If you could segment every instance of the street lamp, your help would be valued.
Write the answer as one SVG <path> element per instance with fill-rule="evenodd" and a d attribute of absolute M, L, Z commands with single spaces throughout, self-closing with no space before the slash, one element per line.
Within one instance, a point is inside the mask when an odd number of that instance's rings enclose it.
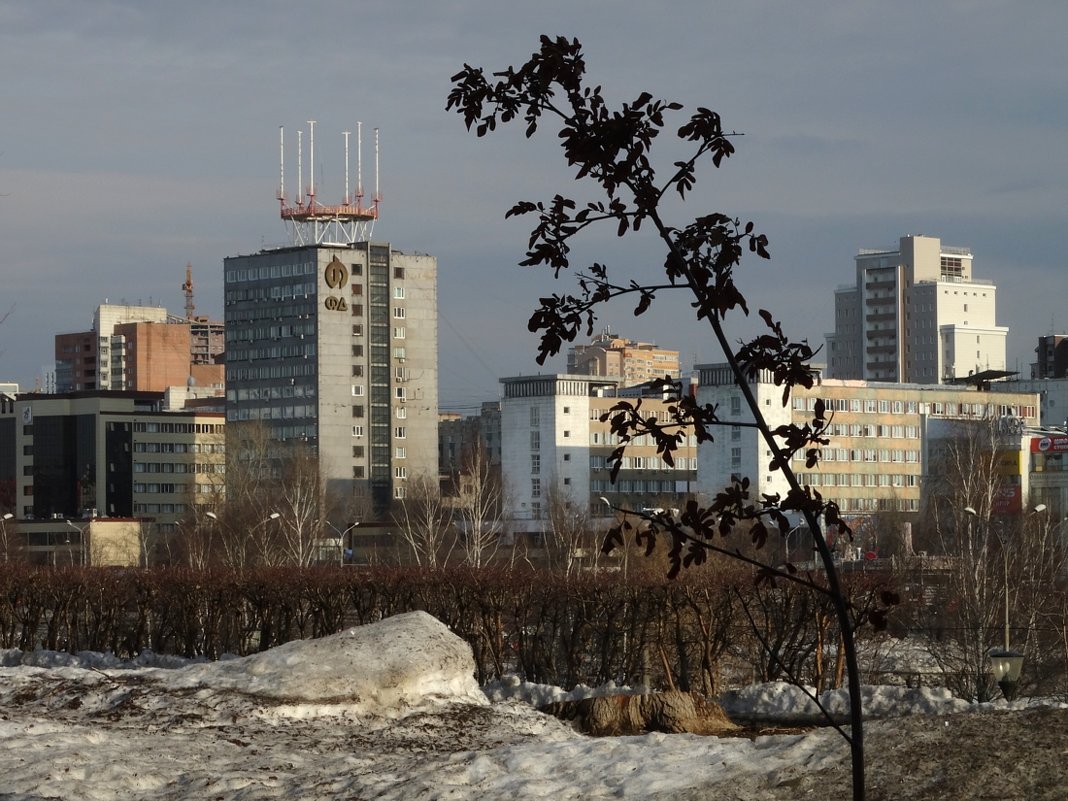
<path fill-rule="evenodd" d="M 346 541 L 346 535 L 356 527 L 360 525 L 359 521 L 353 523 L 343 530 L 339 530 L 331 521 L 326 522 L 338 535 L 339 549 L 339 564 L 344 566 L 344 556 Z M 352 550 L 351 541 L 351 536 L 348 539 L 348 550 L 351 554 Z"/>
<path fill-rule="evenodd" d="M 990 650 L 989 655 L 991 673 L 1007 701 L 1014 700 L 1025 654 L 1010 648 L 1010 610 L 1008 552 L 1005 541 L 1000 531 L 995 531 L 1002 552 L 1004 589 L 1004 625 L 1003 648 Z M 1046 504 L 1037 504 L 1029 514 L 1037 514 L 1046 511 Z M 966 506 L 963 511 L 970 516 L 977 517 L 976 509 Z M 989 522 L 987 521 L 988 534 L 990 529 Z"/>
<path fill-rule="evenodd" d="M 80 563 L 84 567 L 86 563 L 85 536 L 86 529 L 90 526 L 81 527 L 75 524 L 70 520 L 66 518 L 65 522 L 67 526 L 79 532 L 79 541 Z M 68 547 L 68 551 L 71 563 L 73 566 L 73 552 L 69 535 L 68 535 L 65 543 Z"/>

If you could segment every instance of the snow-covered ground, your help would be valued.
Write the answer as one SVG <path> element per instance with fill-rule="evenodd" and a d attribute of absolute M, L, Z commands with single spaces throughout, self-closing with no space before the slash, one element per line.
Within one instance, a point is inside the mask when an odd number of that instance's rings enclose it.
<path fill-rule="evenodd" d="M 290 643 L 254 656 L 211 663 L 189 663 L 146 654 L 126 665 L 104 654 L 0 653 L 0 800 L 9 801 L 52 798 L 94 801 L 190 799 L 548 799 L 671 798 L 771 799 L 802 797 L 799 788 L 829 789 L 821 774 L 848 783 L 848 751 L 839 733 L 824 728 L 798 734 L 725 738 L 657 734 L 612 738 L 588 738 L 533 706 L 582 694 L 506 680 L 484 690 L 475 684 L 469 647 L 428 614 L 409 613 L 319 640 Z M 940 690 L 868 687 L 863 698 L 868 719 L 891 717 L 870 726 L 884 736 L 907 729 L 903 715 L 923 714 L 932 737 L 942 734 L 930 716 L 983 711 Z M 782 683 L 731 692 L 719 700 L 731 716 L 792 721 L 811 718 L 816 708 L 803 692 Z M 845 709 L 845 694 L 831 693 L 823 702 L 838 713 Z M 898 789 L 886 798 L 923 798 Z"/>

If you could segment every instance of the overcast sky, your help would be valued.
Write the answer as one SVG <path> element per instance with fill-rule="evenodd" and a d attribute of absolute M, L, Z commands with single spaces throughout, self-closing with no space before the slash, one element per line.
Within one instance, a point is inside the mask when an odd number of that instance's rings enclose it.
<path fill-rule="evenodd" d="M 614 101 L 632 100 L 640 91 L 719 111 L 726 127 L 746 134 L 723 170 L 709 174 L 686 211 L 691 216 L 714 210 L 751 220 L 769 236 L 772 262 L 746 261 L 746 287 L 798 337 L 819 345 L 833 325 L 833 289 L 853 281 L 853 258 L 860 247 L 895 247 L 902 234 L 926 234 L 973 250 L 975 275 L 998 283 L 998 323 L 1010 326 L 1009 363 L 1027 376 L 1037 336 L 1066 330 L 1068 144 L 1068 3 L 991 0 L 871 2 L 491 2 L 118 2 L 38 0 L 0 4 L 0 313 L 11 312 L 0 328 L 0 377 L 29 387 L 53 357 L 53 334 L 86 329 L 101 302 L 157 302 L 180 314 L 185 265 L 192 263 L 197 312 L 222 320 L 222 260 L 287 241 L 276 203 L 279 125 L 289 138 L 315 118 L 318 198 L 338 203 L 344 190 L 342 131 L 364 124 L 364 186 L 373 182 L 368 131 L 380 127 L 382 208 L 374 239 L 439 258 L 441 406 L 469 410 L 498 395 L 497 377 L 539 371 L 525 323 L 537 294 L 570 289 L 546 272 L 519 269 L 527 231 L 502 216 L 512 202 L 574 191 L 551 136 L 529 143 L 516 128 L 479 141 L 444 106 L 450 78 L 466 62 L 495 69 L 526 60 L 542 33 L 576 36 L 584 44 L 590 76 Z M 688 321 L 688 307 L 665 296 L 646 318 L 614 309 L 604 321 L 619 333 L 681 350 L 686 365 L 718 356 L 706 331 Z M 640 241 L 627 250 L 588 254 L 630 270 L 663 261 L 656 250 Z M 295 158 L 286 171 L 295 184 Z"/>

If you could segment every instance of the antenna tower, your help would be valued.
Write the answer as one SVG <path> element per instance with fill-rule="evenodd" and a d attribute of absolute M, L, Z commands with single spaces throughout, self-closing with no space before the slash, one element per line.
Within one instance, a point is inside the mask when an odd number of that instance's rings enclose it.
<path fill-rule="evenodd" d="M 191 263 L 187 263 L 185 281 L 181 287 L 185 295 L 185 311 L 187 320 L 193 320 L 195 308 L 193 296 L 193 284 L 191 274 Z"/>
<path fill-rule="evenodd" d="M 285 151 L 284 128 L 280 127 L 279 147 L 280 159 L 280 171 L 277 198 L 280 204 L 280 215 L 290 229 L 293 244 L 298 246 L 315 245 L 352 245 L 358 242 L 370 240 L 379 212 L 378 170 L 379 154 L 378 129 L 374 129 L 375 135 L 375 192 L 370 206 L 365 206 L 362 184 L 362 123 L 357 122 L 357 175 L 355 196 L 349 195 L 349 143 L 350 131 L 343 132 L 344 146 L 344 196 L 340 205 L 326 205 L 316 200 L 315 183 L 315 120 L 309 120 L 309 166 L 307 190 L 304 189 L 302 130 L 298 130 L 297 160 L 298 168 L 297 193 L 292 202 L 287 201 L 285 193 Z"/>

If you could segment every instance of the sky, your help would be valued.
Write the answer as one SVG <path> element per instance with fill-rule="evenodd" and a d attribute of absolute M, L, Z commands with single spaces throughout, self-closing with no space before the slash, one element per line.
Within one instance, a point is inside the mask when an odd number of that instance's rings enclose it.
<path fill-rule="evenodd" d="M 164 801 L 193 798 L 328 800 L 342 798 L 418 801 L 437 799 L 598 799 L 797 798 L 799 782 L 815 775 L 829 793 L 825 771 L 849 764 L 844 740 L 831 728 L 750 738 L 651 733 L 620 737 L 587 737 L 533 705 L 592 694 L 588 687 L 569 691 L 508 680 L 484 691 L 475 683 L 470 647 L 427 613 L 413 612 L 316 640 L 296 641 L 247 657 L 204 664 L 146 653 L 127 664 L 108 654 L 0 651 L 0 771 L 4 777 L 4 797 L 15 801 L 50 798 L 114 801 L 142 798 Z M 885 717 L 893 749 L 870 739 L 870 785 L 895 788 L 894 798 L 930 798 L 924 782 L 947 782 L 949 743 L 934 761 L 930 738 L 919 755 L 923 770 L 906 750 L 905 717 L 1030 708 L 1030 700 L 978 705 L 955 699 L 943 688 L 863 687 L 863 703 L 869 723 Z M 731 716 L 794 724 L 815 710 L 801 689 L 778 682 L 748 686 L 720 697 Z M 820 700 L 836 714 L 845 714 L 845 691 L 827 691 Z M 981 739 L 996 737 L 994 716 L 987 713 Z M 892 780 L 887 777 L 888 763 L 897 765 Z M 974 774 L 974 759 L 963 763 Z"/>
<path fill-rule="evenodd" d="M 370 129 L 379 128 L 381 213 L 373 239 L 438 257 L 440 402 L 443 409 L 471 412 L 499 395 L 498 377 L 565 369 L 561 357 L 540 368 L 526 321 L 539 295 L 573 288 L 547 271 L 518 268 L 529 231 L 503 214 L 514 202 L 570 193 L 580 197 L 551 134 L 527 141 L 518 127 L 478 140 L 445 105 L 450 77 L 466 63 L 494 70 L 525 61 L 543 34 L 577 37 L 584 45 L 589 76 L 616 103 L 642 93 L 718 110 L 727 128 L 741 133 L 736 154 L 720 171 L 708 169 L 676 223 L 715 210 L 753 222 L 769 238 L 772 261 L 743 261 L 742 284 L 756 308 L 770 308 L 792 337 L 820 346 L 833 325 L 833 290 L 853 282 L 853 258 L 860 248 L 895 248 L 901 235 L 926 234 L 974 251 L 974 276 L 998 283 L 998 324 L 1009 326 L 1008 366 L 1027 377 L 1038 335 L 1066 331 L 1068 161 L 1061 152 L 1068 137 L 1068 6 L 1059 0 L 904 0 L 900 2 L 645 2 L 599 0 L 514 4 L 474 0 L 427 3 L 305 2 L 144 2 L 40 0 L 0 5 L 0 316 L 0 378 L 30 389 L 53 359 L 54 334 L 88 329 L 100 302 L 157 303 L 181 314 L 186 263 L 192 264 L 196 312 L 222 320 L 222 259 L 289 241 L 276 204 L 279 126 L 290 142 L 315 119 L 317 197 L 339 203 L 344 190 L 343 132 L 364 125 L 364 191 L 374 183 Z M 600 322 L 621 335 L 681 351 L 684 366 L 718 359 L 709 332 L 692 321 L 685 301 L 662 296 L 646 316 L 634 318 L 629 307 L 610 308 Z M 595 237 L 576 251 L 579 267 L 596 259 L 641 276 L 663 262 L 654 242 Z M 752 320 L 727 324 L 734 340 L 756 332 Z M 295 188 L 295 154 L 287 154 L 287 188 Z"/>

